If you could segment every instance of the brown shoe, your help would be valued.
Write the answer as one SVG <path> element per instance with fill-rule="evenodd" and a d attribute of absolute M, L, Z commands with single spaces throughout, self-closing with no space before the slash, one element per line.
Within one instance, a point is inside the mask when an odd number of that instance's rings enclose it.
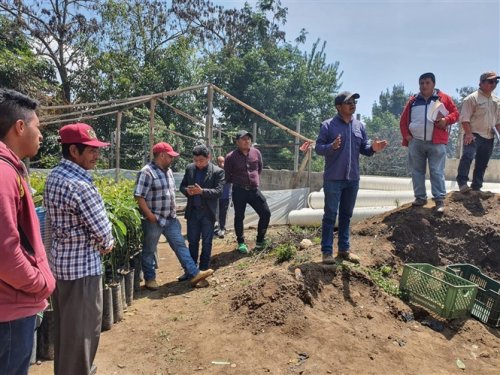
<path fill-rule="evenodd" d="M 335 260 L 332 254 L 323 253 L 322 256 L 322 263 L 325 264 L 335 264 Z"/>
<path fill-rule="evenodd" d="M 210 276 L 214 273 L 213 269 L 207 269 L 209 270 L 204 270 L 199 272 L 197 275 L 192 278 L 191 278 L 190 282 L 192 286 L 196 286 L 196 284 L 202 280 L 204 280 Z"/>
<path fill-rule="evenodd" d="M 340 260 L 346 260 L 350 262 L 359 264 L 360 262 L 360 257 L 354 254 L 353 254 L 349 251 L 341 251 L 343 252 L 338 252 L 337 257 Z"/>
<path fill-rule="evenodd" d="M 159 286 L 155 279 L 151 279 L 146 281 L 145 284 L 146 289 L 153 291 L 155 291 L 159 289 Z"/>
<path fill-rule="evenodd" d="M 197 288 L 205 288 L 210 286 L 209 282 L 205 279 L 204 279 L 200 281 L 194 286 Z"/>

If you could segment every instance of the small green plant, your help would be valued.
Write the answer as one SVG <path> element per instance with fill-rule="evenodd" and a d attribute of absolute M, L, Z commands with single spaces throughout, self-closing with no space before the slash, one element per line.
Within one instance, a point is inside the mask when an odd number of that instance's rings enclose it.
<path fill-rule="evenodd" d="M 275 254 L 277 263 L 280 263 L 291 260 L 295 255 L 297 251 L 296 247 L 292 244 L 288 243 L 285 243 L 278 245 L 273 252 Z"/>
<path fill-rule="evenodd" d="M 311 241 L 313 242 L 313 244 L 317 245 L 321 243 L 321 237 L 316 237 L 318 236 L 314 237 L 313 237 Z"/>
<path fill-rule="evenodd" d="M 398 297 L 400 297 L 399 285 L 391 278 L 389 277 L 392 272 L 392 267 L 386 265 L 376 269 L 367 269 L 368 274 L 373 282 L 382 289 L 389 294 Z"/>

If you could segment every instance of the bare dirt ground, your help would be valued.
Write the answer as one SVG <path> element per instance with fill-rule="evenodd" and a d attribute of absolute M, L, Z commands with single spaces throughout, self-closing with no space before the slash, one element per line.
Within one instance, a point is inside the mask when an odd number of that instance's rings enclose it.
<path fill-rule="evenodd" d="M 298 244 L 304 237 L 318 243 L 319 230 L 282 227 L 271 227 L 272 248 L 263 253 L 244 256 L 234 251 L 234 236 L 230 232 L 224 240 L 215 239 L 212 264 L 215 272 L 207 289 L 191 288 L 188 283 L 175 281 L 182 270 L 166 243 L 160 243 L 159 291 L 153 292 L 142 290 L 124 315 L 124 320 L 102 335 L 96 362 L 99 374 L 111 375 L 200 374 L 459 374 L 496 375 L 500 373 L 500 334 L 498 329 L 489 327 L 474 319 L 438 321 L 421 308 L 410 306 L 388 294 L 374 281 L 369 271 L 385 266 L 393 267 L 389 279 L 397 286 L 404 262 L 426 262 L 437 265 L 461 262 L 475 264 L 495 280 L 500 280 L 500 197 L 492 194 L 471 192 L 467 194 L 450 193 L 446 199 L 447 211 L 442 215 L 435 214 L 432 202 L 422 208 L 413 208 L 407 205 L 388 213 L 364 221 L 353 226 L 352 249 L 362 257 L 361 267 L 345 262 L 334 266 L 322 266 L 319 244 L 298 252 L 291 261 L 277 264 L 274 252 L 280 243 Z M 31 367 L 30 375 L 47 375 L 52 373 L 53 363 L 48 361 Z M 442 323 L 442 329 L 436 330 L 429 327 L 429 322 Z M 255 238 L 255 230 L 246 230 L 248 240 Z"/>

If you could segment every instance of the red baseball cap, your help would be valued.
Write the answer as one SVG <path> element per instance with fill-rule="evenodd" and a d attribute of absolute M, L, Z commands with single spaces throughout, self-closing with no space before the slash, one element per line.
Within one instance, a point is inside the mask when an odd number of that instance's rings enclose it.
<path fill-rule="evenodd" d="M 179 156 L 179 153 L 178 153 L 174 151 L 172 146 L 169 144 L 165 142 L 161 142 L 154 145 L 152 150 L 154 154 L 158 154 L 164 152 L 173 157 Z"/>
<path fill-rule="evenodd" d="M 109 143 L 102 142 L 98 140 L 95 132 L 91 126 L 87 124 L 83 123 L 76 123 L 63 126 L 59 131 L 60 143 L 65 144 L 69 144 L 80 143 L 88 146 L 97 147 L 106 147 L 110 145 Z"/>

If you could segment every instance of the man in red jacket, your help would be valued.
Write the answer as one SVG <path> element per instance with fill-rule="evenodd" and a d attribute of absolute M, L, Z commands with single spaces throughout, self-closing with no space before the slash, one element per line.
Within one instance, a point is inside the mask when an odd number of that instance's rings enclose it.
<path fill-rule="evenodd" d="M 36 156 L 42 139 L 39 127 L 39 121 L 35 112 L 37 102 L 13 90 L 0 89 L 0 175 L 2 179 L 0 186 L 0 247 L 0 375 L 26 375 L 28 371 L 34 336 L 36 314 L 47 307 L 47 299 L 55 288 L 55 281 L 49 267 L 41 236 L 39 223 L 31 195 L 30 187 L 26 180 L 27 172 L 21 159 Z"/>
<path fill-rule="evenodd" d="M 419 78 L 419 84 L 420 92 L 409 100 L 404 109 L 400 121 L 400 128 L 403 139 L 402 144 L 408 147 L 409 164 L 411 171 L 415 199 L 412 206 L 424 206 L 427 202 L 425 179 L 428 162 L 429 168 L 432 194 L 436 209 L 440 213 L 444 212 L 444 200 L 446 193 L 444 170 L 446 158 L 446 145 L 448 141 L 449 131 L 448 127 L 458 121 L 459 113 L 450 96 L 435 88 L 435 77 L 433 73 L 424 73 Z"/>

